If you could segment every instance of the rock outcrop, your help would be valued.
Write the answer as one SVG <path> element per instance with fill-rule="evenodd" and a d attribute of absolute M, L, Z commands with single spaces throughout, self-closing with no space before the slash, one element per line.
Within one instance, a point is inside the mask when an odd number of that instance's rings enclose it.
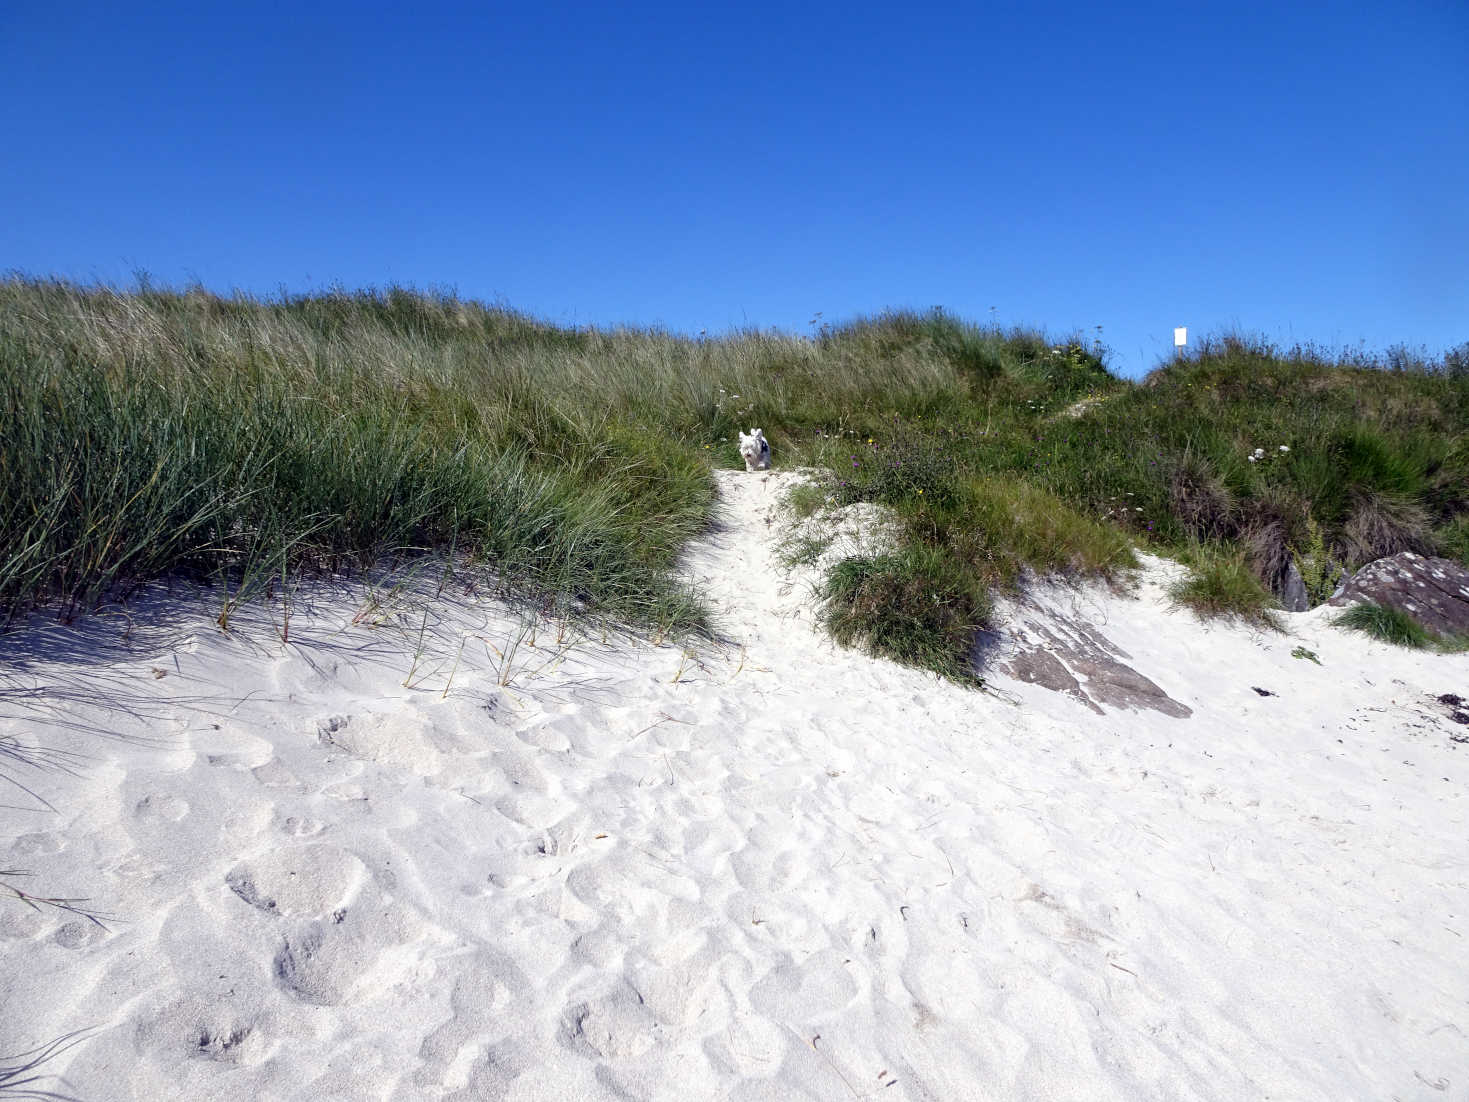
<path fill-rule="evenodd" d="M 1370 602 L 1398 609 L 1408 614 L 1426 628 L 1441 635 L 1469 636 L 1469 572 L 1452 560 L 1423 556 L 1410 552 L 1402 552 L 1368 564 L 1355 573 L 1329 603 L 1338 606 Z"/>
<path fill-rule="evenodd" d="M 1288 565 L 1281 582 L 1277 595 L 1284 610 L 1291 612 L 1308 611 L 1311 607 L 1310 597 L 1300 571 L 1295 562 L 1291 561 Z"/>
<path fill-rule="evenodd" d="M 1115 709 L 1152 710 L 1178 718 L 1189 718 L 1193 710 L 1168 695 L 1159 685 L 1122 660 L 1132 657 L 1100 633 L 1095 626 L 1078 619 L 1059 617 L 1053 611 L 1022 603 L 1016 607 L 1003 633 L 986 633 L 978 640 L 973 662 L 978 671 L 990 666 L 1014 678 L 1070 695 L 1098 714 L 1104 714 L 1103 704 Z"/>

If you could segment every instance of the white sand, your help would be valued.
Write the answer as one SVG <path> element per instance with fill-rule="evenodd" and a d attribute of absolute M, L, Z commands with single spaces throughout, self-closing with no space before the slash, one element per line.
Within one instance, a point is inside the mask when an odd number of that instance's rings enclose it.
<path fill-rule="evenodd" d="M 1135 598 L 1094 588 L 1045 594 L 1088 618 L 1193 715 L 1088 710 L 1068 696 L 997 677 L 982 695 L 834 647 L 811 630 L 808 592 L 774 568 L 775 498 L 793 476 L 720 473 L 729 524 L 691 556 L 690 573 L 719 606 L 736 645 L 695 655 L 649 641 L 578 639 L 559 647 L 548 624 L 502 661 L 517 621 L 503 606 L 461 595 L 427 618 L 408 592 L 387 598 L 374 627 L 360 591 L 298 600 L 287 646 L 260 605 L 227 637 L 191 597 L 144 602 L 125 645 L 120 618 L 35 629 L 0 643 L 0 734 L 87 754 L 76 775 L 18 774 L 58 810 L 38 811 L 14 791 L 0 810 L 0 867 L 32 870 L 23 887 L 85 897 L 117 918 L 104 931 L 75 916 L 0 901 L 0 1053 L 16 1053 L 88 1024 L 99 1028 L 48 1066 L 82 1099 L 1049 1099 L 1444 1099 L 1469 1097 L 1469 909 L 1465 755 L 1433 695 L 1469 692 L 1469 658 L 1400 652 L 1325 626 L 1326 610 L 1292 617 L 1290 637 L 1201 624 L 1161 597 L 1170 565 L 1152 559 Z M 153 746 L 97 737 L 153 735 Z M 1303 644 L 1322 664 L 1290 657 Z"/>

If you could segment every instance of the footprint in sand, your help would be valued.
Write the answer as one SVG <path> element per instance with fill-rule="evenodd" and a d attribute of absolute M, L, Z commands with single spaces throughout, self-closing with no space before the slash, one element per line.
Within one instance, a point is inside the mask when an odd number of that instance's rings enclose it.
<path fill-rule="evenodd" d="M 496 800 L 493 805 L 498 812 L 514 822 L 531 829 L 538 830 L 551 827 L 577 808 L 571 801 L 534 792 L 514 790 Z"/>
<path fill-rule="evenodd" d="M 545 774 L 536 763 L 531 754 L 511 749 L 493 753 L 490 757 L 491 769 L 499 772 L 510 785 L 517 788 L 539 793 L 547 793 L 550 789 L 550 784 Z"/>
<path fill-rule="evenodd" d="M 538 1037 L 523 1033 L 512 1035 L 484 1047 L 482 1058 L 471 1060 L 469 1068 L 458 1075 L 454 1067 L 447 1071 L 442 1082 L 420 1082 L 420 1086 L 436 1086 L 456 1091 L 451 1095 L 444 1095 L 444 1102 L 479 1102 L 484 1099 L 502 1099 L 510 1097 L 535 1098 L 534 1092 L 525 1091 L 512 1095 L 517 1080 L 526 1075 L 532 1080 L 550 1061 L 560 1056 Z M 462 1076 L 464 1083 L 457 1082 Z"/>
<path fill-rule="evenodd" d="M 40 935 L 47 924 L 47 920 L 41 911 L 28 908 L 7 906 L 0 908 L 0 940 L 30 940 Z"/>
<path fill-rule="evenodd" d="M 205 754 L 205 761 L 211 766 L 239 770 L 253 769 L 268 762 L 273 755 L 273 746 L 267 739 L 227 726 L 194 733 L 190 740 L 193 752 Z"/>
<path fill-rule="evenodd" d="M 299 780 L 279 759 L 273 757 L 270 761 L 251 770 L 252 774 L 261 785 L 268 788 L 292 788 L 303 792 L 305 788 Z"/>
<path fill-rule="evenodd" d="M 183 819 L 190 811 L 189 804 L 182 798 L 150 793 L 136 804 L 134 812 L 138 819 L 160 821 L 177 822 Z"/>
<path fill-rule="evenodd" d="M 514 890 L 556 875 L 561 871 L 564 862 L 558 858 L 561 848 L 555 837 L 548 834 L 539 839 L 530 840 L 513 847 L 504 847 L 486 856 L 482 868 L 487 882 L 503 890 Z"/>
<path fill-rule="evenodd" d="M 333 1006 L 370 1000 L 374 995 L 388 992 L 416 967 L 420 954 L 407 949 L 428 931 L 416 913 L 401 905 L 352 907 L 325 920 L 301 925 L 288 934 L 274 960 L 274 975 L 286 990 L 303 1002 L 321 1006 Z"/>
<path fill-rule="evenodd" d="M 622 980 L 604 994 L 569 1006 L 564 1016 L 559 1039 L 564 1046 L 575 1052 L 611 1060 L 628 1059 L 641 1056 L 662 1039 L 662 1028 L 646 1007 L 642 998 L 630 984 Z"/>
<path fill-rule="evenodd" d="M 310 816 L 292 816 L 282 818 L 278 825 L 281 832 L 294 837 L 303 838 L 318 835 L 326 829 L 326 824 L 321 821 Z"/>
<path fill-rule="evenodd" d="M 489 1039 L 509 1033 L 522 1024 L 525 1007 L 519 1004 L 531 990 L 529 982 L 510 957 L 483 948 L 471 956 L 450 958 L 439 963 L 432 983 L 438 988 L 450 984 L 451 1017 L 422 1040 L 418 1056 L 425 1062 L 414 1077 L 419 1086 L 459 1089 L 468 1085 L 470 1071 Z"/>
<path fill-rule="evenodd" d="M 244 1007 L 235 1001 L 207 1000 L 191 996 L 175 1001 L 141 1018 L 134 1031 L 134 1045 L 140 1054 L 168 1052 L 187 1057 L 244 1066 L 256 1065 L 271 1055 L 276 1045 L 271 1039 L 270 1018 L 255 1009 Z"/>
<path fill-rule="evenodd" d="M 662 910 L 672 898 L 693 901 L 700 899 L 700 888 L 696 881 L 672 871 L 667 865 L 635 851 L 617 851 L 596 862 L 579 866 L 567 876 L 566 886 L 581 902 L 603 915 L 619 921 L 631 922 L 651 904 Z M 642 897 L 646 904 L 640 909 L 634 902 Z M 646 898 L 646 893 L 652 893 L 652 899 Z"/>
<path fill-rule="evenodd" d="M 800 963 L 790 962 L 771 969 L 750 991 L 750 1005 L 759 1013 L 776 1020 L 803 1021 L 841 1009 L 857 995 L 858 987 L 841 952 L 830 949 L 816 952 Z"/>
<path fill-rule="evenodd" d="M 718 859 L 736 852 L 745 843 L 745 837 L 733 823 L 726 818 L 717 816 L 699 819 L 687 814 L 684 820 L 683 837 L 679 848 L 698 866 L 710 866 Z"/>
<path fill-rule="evenodd" d="M 1095 839 L 1095 843 L 1105 850 L 1126 855 L 1132 858 L 1151 858 L 1167 843 L 1148 826 L 1119 821 L 1105 827 Z"/>
<path fill-rule="evenodd" d="M 748 1014 L 736 1014 L 723 1030 L 705 1040 L 703 1046 L 706 1056 L 717 1066 L 722 1066 L 734 1075 L 749 1079 L 761 1079 L 774 1075 L 783 1064 L 790 1037 L 776 1025 L 761 1018 Z"/>
<path fill-rule="evenodd" d="M 226 876 L 226 883 L 241 899 L 265 912 L 285 916 L 321 917 L 338 911 L 350 905 L 369 876 L 366 866 L 355 855 L 334 846 L 309 845 L 279 850 L 238 864 Z"/>
<path fill-rule="evenodd" d="M 11 847 L 10 853 L 16 857 L 27 857 L 51 855 L 61 851 L 64 847 L 64 840 L 60 835 L 52 833 L 28 833 L 16 837 Z"/>
<path fill-rule="evenodd" d="M 1032 928 L 1042 931 L 1053 940 L 1067 944 L 1080 942 L 1095 944 L 1106 936 L 1090 926 L 1062 902 L 1037 884 L 1027 882 L 1024 893 L 1015 900 L 1021 904 L 1037 904 L 1021 911 L 1025 920 Z"/>
<path fill-rule="evenodd" d="M 661 1024 L 675 1030 L 681 1030 L 705 1016 L 719 995 L 718 982 L 714 967 L 727 951 L 722 945 L 706 943 L 686 959 L 672 963 L 669 958 L 686 954 L 687 947 L 675 937 L 675 941 L 651 944 L 645 949 L 634 949 L 627 954 L 623 964 L 623 972 L 649 1014 Z"/>
<path fill-rule="evenodd" d="M 72 949 L 81 949 L 103 940 L 108 936 L 107 931 L 93 922 L 83 919 L 77 919 L 63 924 L 53 936 L 55 942 L 65 948 Z"/>
<path fill-rule="evenodd" d="M 433 777 L 443 770 L 445 763 L 427 722 L 423 718 L 410 714 L 397 713 L 390 715 L 334 716 L 318 722 L 316 731 L 319 741 L 361 760 L 402 767 L 422 777 Z"/>
<path fill-rule="evenodd" d="M 570 739 L 559 728 L 555 722 L 547 723 L 538 721 L 531 726 L 514 731 L 515 737 L 526 745 L 539 749 L 559 753 L 568 752 L 572 746 Z"/>
<path fill-rule="evenodd" d="M 799 878 L 796 857 L 789 850 L 777 853 L 772 857 L 767 849 L 751 845 L 730 855 L 730 865 L 739 884 L 750 892 L 782 892 L 792 887 Z"/>

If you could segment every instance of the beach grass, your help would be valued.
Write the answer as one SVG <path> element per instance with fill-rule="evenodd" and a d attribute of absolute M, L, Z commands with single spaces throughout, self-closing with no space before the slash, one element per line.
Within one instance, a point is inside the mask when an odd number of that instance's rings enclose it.
<path fill-rule="evenodd" d="M 46 1064 L 87 1039 L 92 1031 L 84 1029 L 61 1036 L 30 1050 L 10 1055 L 0 1055 L 0 1099 L 48 1100 L 52 1102 L 78 1102 L 75 1096 L 51 1089 L 47 1084 L 60 1079 L 44 1070 Z"/>
<path fill-rule="evenodd" d="M 975 633 L 987 620 L 987 592 L 980 581 L 964 573 L 953 559 L 932 547 L 911 544 L 890 555 L 848 558 L 837 563 L 825 580 L 823 623 L 839 644 L 858 647 L 871 654 L 933 671 L 956 682 L 978 684 L 980 679 L 967 660 Z"/>
<path fill-rule="evenodd" d="M 1336 617 L 1333 621 L 1337 626 L 1360 632 L 1386 643 L 1412 649 L 1433 649 L 1448 653 L 1460 653 L 1469 648 L 1469 639 L 1457 636 L 1444 636 L 1423 626 L 1406 610 L 1373 602 L 1362 602 L 1352 606 Z"/>
<path fill-rule="evenodd" d="M 1203 618 L 1220 617 L 1238 619 L 1258 627 L 1279 631 L 1284 627 L 1276 613 L 1279 604 L 1250 569 L 1246 549 L 1227 545 L 1208 544 L 1191 547 L 1183 558 L 1190 573 L 1170 588 L 1169 595 L 1175 603 L 1188 607 Z"/>
<path fill-rule="evenodd" d="M 1432 644 L 1433 635 L 1406 612 L 1400 609 L 1371 602 L 1364 602 L 1355 605 L 1335 618 L 1334 623 L 1338 626 L 1361 632 L 1379 640 L 1398 646 L 1416 649 L 1424 649 Z"/>
<path fill-rule="evenodd" d="M 0 283 L 0 613 L 11 619 L 41 606 L 74 616 L 158 578 L 182 576 L 217 586 L 222 628 L 234 608 L 291 576 L 341 573 L 428 552 L 449 552 L 493 570 L 507 591 L 547 609 L 677 633 L 711 631 L 709 613 L 677 575 L 678 554 L 709 522 L 714 502 L 710 466 L 738 467 L 737 431 L 763 426 L 779 467 L 814 466 L 833 472 L 801 508 L 872 501 L 896 511 L 902 536 L 894 555 L 839 569 L 827 589 L 831 631 L 898 660 L 964 679 L 972 631 L 988 624 L 993 596 L 1035 574 L 1106 577 L 1133 566 L 1133 546 L 1179 556 L 1216 547 L 1188 604 L 1210 614 L 1260 616 L 1294 560 L 1324 579 L 1400 549 L 1469 556 L 1469 377 L 1460 358 L 1287 349 L 1235 334 L 1212 338 L 1135 383 L 1111 375 L 1100 341 L 972 324 L 940 311 L 897 311 L 795 334 L 751 330 L 706 340 L 651 329 L 562 327 L 444 293 L 389 289 L 257 298 L 155 288 L 144 281 L 129 290 L 15 276 Z"/>
<path fill-rule="evenodd" d="M 509 314 L 398 292 L 268 303 L 146 291 L 128 294 L 14 280 L 0 287 L 0 390 L 9 413 L 0 440 L 0 604 L 11 616 L 43 603 L 68 613 L 92 608 L 162 575 L 185 574 L 220 586 L 223 627 L 232 604 L 288 573 L 349 571 L 391 557 L 448 549 L 494 566 L 508 588 L 618 619 L 700 629 L 705 611 L 670 573 L 679 548 L 706 523 L 712 496 L 704 460 L 687 441 L 671 440 L 588 399 L 572 400 L 574 381 L 553 388 L 537 377 L 540 360 L 576 347 L 577 337 Z"/>

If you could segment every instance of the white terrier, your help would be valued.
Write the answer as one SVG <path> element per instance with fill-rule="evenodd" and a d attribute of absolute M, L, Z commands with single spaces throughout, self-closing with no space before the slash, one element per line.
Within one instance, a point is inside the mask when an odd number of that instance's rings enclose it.
<path fill-rule="evenodd" d="M 771 449 L 760 428 L 753 428 L 750 434 L 740 433 L 739 440 L 739 451 L 745 461 L 747 471 L 768 470 L 771 465 Z"/>

